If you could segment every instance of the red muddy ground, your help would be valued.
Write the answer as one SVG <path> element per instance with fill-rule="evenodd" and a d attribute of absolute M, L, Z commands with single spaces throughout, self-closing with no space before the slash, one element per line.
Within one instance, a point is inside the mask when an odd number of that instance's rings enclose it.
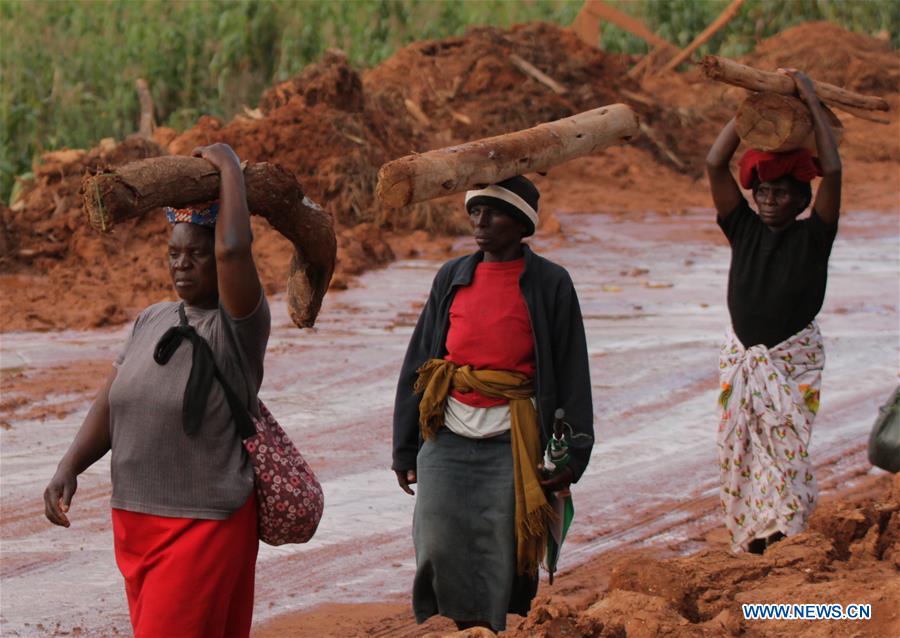
<path fill-rule="evenodd" d="M 674 638 L 700 638 L 726 636 L 759 638 L 776 637 L 900 636 L 900 477 L 867 477 L 853 488 L 824 499 L 811 519 L 809 531 L 777 544 L 763 556 L 730 554 L 724 534 L 717 529 L 706 535 L 707 549 L 685 557 L 670 557 L 674 549 L 654 551 L 627 549 L 606 553 L 562 575 L 553 588 L 544 584 L 527 618 L 510 616 L 508 630 L 501 635 L 511 638 L 603 638 L 664 636 Z M 315 611 L 276 620 L 253 632 L 254 638 L 335 636 L 354 637 L 377 636 L 411 638 L 419 636 L 473 638 L 491 633 L 455 632 L 447 619 L 435 619 L 419 627 L 411 621 L 408 601 L 362 605 L 325 605 Z M 741 603 L 801 602 L 808 603 L 872 604 L 872 619 L 868 621 L 749 621 L 742 619 Z"/>

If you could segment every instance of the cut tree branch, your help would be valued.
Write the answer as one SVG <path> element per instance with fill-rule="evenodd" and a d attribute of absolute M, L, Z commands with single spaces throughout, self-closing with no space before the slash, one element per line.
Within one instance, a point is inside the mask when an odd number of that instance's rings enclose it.
<path fill-rule="evenodd" d="M 662 70 L 663 73 L 669 72 L 675 69 L 683 62 L 688 59 L 693 52 L 705 43 L 733 18 L 738 12 L 744 0 L 733 0 L 713 22 L 702 32 L 683 50 L 670 61 Z"/>
<path fill-rule="evenodd" d="M 556 93 L 561 95 L 566 93 L 566 88 L 549 76 L 538 69 L 533 65 L 516 54 L 511 54 L 509 57 L 510 62 L 518 69 L 535 80 L 551 89 Z"/>
<path fill-rule="evenodd" d="M 142 78 L 138 78 L 135 82 L 136 90 L 138 94 L 141 111 L 139 126 L 139 135 L 145 139 L 151 139 L 153 131 L 155 128 L 153 99 L 147 81 Z"/>
<path fill-rule="evenodd" d="M 798 98 L 769 92 L 757 92 L 747 97 L 738 108 L 735 118 L 737 134 L 749 147 L 770 152 L 784 152 L 800 148 L 809 148 L 815 155 L 817 151 L 812 117 L 806 104 Z M 823 106 L 826 117 L 829 121 L 835 139 L 839 144 L 843 131 L 841 122 L 827 106 Z"/>
<path fill-rule="evenodd" d="M 586 15 L 598 20 L 604 20 L 613 24 L 657 47 L 673 46 L 672 44 L 652 31 L 639 19 L 618 10 L 600 0 L 586 0 L 581 11 Z M 596 47 L 596 42 L 591 45 Z"/>
<path fill-rule="evenodd" d="M 495 183 L 516 175 L 542 171 L 575 158 L 591 154 L 605 147 L 630 140 L 639 131 L 638 118 L 631 108 L 623 104 L 613 104 L 524 130 L 401 158 L 387 163 L 379 170 L 376 194 L 381 203 L 389 208 L 396 208 L 469 189 L 477 186 Z"/>
<path fill-rule="evenodd" d="M 787 95 L 793 95 L 797 92 L 794 82 L 789 76 L 774 72 L 763 71 L 743 65 L 726 58 L 708 55 L 699 62 L 707 78 L 756 91 L 767 91 Z M 840 108 L 847 107 L 854 109 L 886 111 L 890 108 L 888 102 L 879 97 L 864 95 L 844 89 L 828 83 L 813 81 L 813 85 L 818 96 L 824 103 Z"/>

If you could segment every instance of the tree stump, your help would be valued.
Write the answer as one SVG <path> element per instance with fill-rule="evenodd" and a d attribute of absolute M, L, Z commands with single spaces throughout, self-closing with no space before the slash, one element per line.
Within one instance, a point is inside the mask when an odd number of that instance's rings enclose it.
<path fill-rule="evenodd" d="M 816 153 L 814 129 L 811 114 L 803 101 L 795 97 L 769 92 L 754 93 L 746 98 L 739 107 L 736 116 L 736 130 L 741 139 L 752 148 L 772 152 L 783 152 L 805 147 Z M 829 118 L 836 139 L 839 143 L 842 136 L 842 124 L 832 111 L 823 105 L 824 110 Z"/>
<path fill-rule="evenodd" d="M 248 206 L 251 212 L 265 218 L 269 224 L 292 243 L 294 248 L 287 284 L 287 304 L 292 321 L 300 328 L 313 326 L 334 270 L 336 255 L 336 240 L 332 215 L 305 196 L 301 187 L 292 174 L 276 165 L 264 162 L 244 166 L 244 174 Z M 127 164 L 111 172 L 85 176 L 81 190 L 86 214 L 91 225 L 102 232 L 109 232 L 119 221 L 140 216 L 164 206 L 182 207 L 218 199 L 220 182 L 219 172 L 204 159 L 182 156 L 153 157 Z"/>

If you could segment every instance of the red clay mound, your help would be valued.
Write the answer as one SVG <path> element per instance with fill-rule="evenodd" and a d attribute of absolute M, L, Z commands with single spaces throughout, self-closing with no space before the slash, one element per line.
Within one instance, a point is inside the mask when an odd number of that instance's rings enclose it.
<path fill-rule="evenodd" d="M 672 129 L 678 121 L 677 113 L 663 105 L 656 105 L 651 100 L 631 101 L 623 98 L 623 90 L 640 97 L 641 87 L 625 74 L 632 62 L 631 56 L 608 53 L 585 44 L 570 31 L 547 23 L 532 23 L 513 27 L 508 32 L 486 27 L 472 29 L 463 37 L 415 43 L 400 50 L 382 64 L 364 74 L 363 83 L 367 94 L 391 120 L 412 119 L 415 130 L 428 144 L 414 149 L 421 151 L 521 129 L 612 103 L 629 101 L 644 122 L 661 131 Z M 529 63 L 564 87 L 565 93 L 560 95 L 516 67 L 510 58 L 515 55 Z M 666 140 L 684 157 L 696 156 L 693 139 L 671 137 Z M 659 162 L 667 164 L 671 161 L 649 140 L 640 137 L 634 144 L 653 153 Z"/>
<path fill-rule="evenodd" d="M 828 500 L 813 515 L 809 531 L 775 544 L 762 557 L 750 554 L 733 555 L 724 549 L 711 548 L 684 558 L 657 560 L 644 555 L 623 560 L 613 568 L 606 591 L 584 592 L 591 565 L 581 568 L 580 585 L 559 596 L 538 599 L 527 619 L 507 635 L 513 638 L 610 638 L 624 636 L 691 638 L 736 635 L 752 638 L 784 635 L 813 638 L 858 635 L 887 637 L 900 635 L 900 477 L 881 477 L 868 483 L 863 493 L 848 501 Z M 871 604 L 871 621 L 840 621 L 744 620 L 741 609 L 743 603 Z"/>
<path fill-rule="evenodd" d="M 4 312 L 0 330 L 98 326 L 122 320 L 150 302 L 171 293 L 161 254 L 167 227 L 158 216 L 123 225 L 113 236 L 100 237 L 84 224 L 77 186 L 83 172 L 165 152 L 187 154 L 195 146 L 219 141 L 231 144 L 243 160 L 276 162 L 294 173 L 309 195 L 333 213 L 340 228 L 336 286 L 347 285 L 347 276 L 394 258 L 381 229 L 405 233 L 422 227 L 437 233 L 453 233 L 465 228 L 464 214 L 446 201 L 428 202 L 389 217 L 375 205 L 374 192 L 378 168 L 387 160 L 412 152 L 528 126 L 614 101 L 616 87 L 627 60 L 586 47 L 565 31 L 548 25 L 528 25 L 509 32 L 480 28 L 463 38 L 412 45 L 362 77 L 349 66 L 343 53 L 332 51 L 292 80 L 267 90 L 258 109 L 224 123 L 207 115 L 179 136 L 169 129 L 159 129 L 154 138 L 165 148 L 137 139 L 84 152 L 71 151 L 49 154 L 4 220 L 2 240 L 6 246 L 1 267 L 9 274 L 6 301 L 14 311 Z M 264 225 L 256 228 L 258 261 L 267 290 L 281 287 L 291 249 Z M 508 55 L 515 52 L 572 85 L 571 93 L 562 98 L 511 66 Z M 422 101 L 432 123 L 426 126 L 406 107 L 405 99 Z M 444 86 L 446 79 L 457 84 L 455 97 L 437 93 L 424 102 L 432 86 Z M 454 109 L 466 110 L 468 115 L 453 117 Z M 403 246 L 404 252 L 428 248 Z"/>

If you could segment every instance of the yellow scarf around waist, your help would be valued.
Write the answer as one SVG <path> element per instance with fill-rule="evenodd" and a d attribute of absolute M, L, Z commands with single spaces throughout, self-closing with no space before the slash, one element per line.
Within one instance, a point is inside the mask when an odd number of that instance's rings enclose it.
<path fill-rule="evenodd" d="M 443 427 L 446 402 L 451 389 L 474 390 L 487 397 L 509 400 L 511 420 L 511 436 L 515 491 L 515 517 L 517 550 L 517 573 L 535 575 L 545 550 L 548 525 L 553 512 L 539 483 L 537 467 L 542 457 L 540 432 L 535 408 L 531 400 L 534 394 L 533 381 L 522 373 L 497 370 L 474 370 L 469 366 L 459 366 L 444 359 L 430 359 L 418 369 L 414 390 L 421 395 L 419 406 L 419 421 L 423 439 L 430 440 Z"/>

